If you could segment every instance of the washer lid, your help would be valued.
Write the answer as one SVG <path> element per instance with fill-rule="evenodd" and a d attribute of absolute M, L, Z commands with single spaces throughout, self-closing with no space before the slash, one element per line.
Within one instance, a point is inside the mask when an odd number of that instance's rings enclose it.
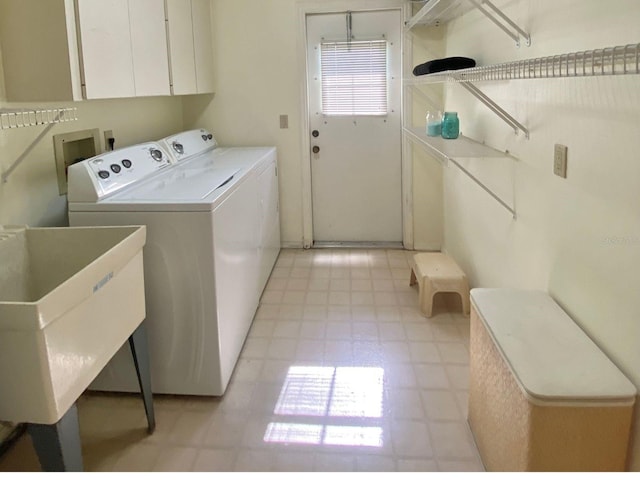
<path fill-rule="evenodd" d="M 107 201 L 116 203 L 129 202 L 151 202 L 160 201 L 168 203 L 175 201 L 179 202 L 192 201 L 200 201 L 211 195 L 214 191 L 232 183 L 241 169 L 236 167 L 213 168 L 205 171 L 198 171 L 174 170 L 153 180 L 134 188 L 113 196 Z"/>
<path fill-rule="evenodd" d="M 633 403 L 637 392 L 635 387 L 599 348 L 546 292 L 508 289 L 490 289 L 478 288 L 471 290 L 471 300 L 482 321 L 505 361 L 509 366 L 524 393 L 535 403 L 546 404 L 550 402 L 601 403 Z"/>

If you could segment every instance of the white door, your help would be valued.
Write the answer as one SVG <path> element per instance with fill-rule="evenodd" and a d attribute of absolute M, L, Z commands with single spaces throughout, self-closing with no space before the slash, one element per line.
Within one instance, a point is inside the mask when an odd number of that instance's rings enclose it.
<path fill-rule="evenodd" d="M 314 242 L 402 242 L 401 163 L 401 10 L 386 10 L 345 13 L 307 15 L 307 52 L 311 158 L 313 234 Z"/>

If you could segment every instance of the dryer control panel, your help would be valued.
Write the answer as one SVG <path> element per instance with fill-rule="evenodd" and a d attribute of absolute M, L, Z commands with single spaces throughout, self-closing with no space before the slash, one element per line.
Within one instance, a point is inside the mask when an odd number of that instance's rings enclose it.
<path fill-rule="evenodd" d="M 93 157 L 70 166 L 68 173 L 68 202 L 80 202 L 97 201 L 123 189 L 152 175 L 172 165 L 171 159 L 161 144 L 153 142 L 124 148 Z"/>
<path fill-rule="evenodd" d="M 186 159 L 217 147 L 217 142 L 211 133 L 203 129 L 197 129 L 183 132 L 164 138 L 161 142 L 173 158 L 176 164 Z"/>

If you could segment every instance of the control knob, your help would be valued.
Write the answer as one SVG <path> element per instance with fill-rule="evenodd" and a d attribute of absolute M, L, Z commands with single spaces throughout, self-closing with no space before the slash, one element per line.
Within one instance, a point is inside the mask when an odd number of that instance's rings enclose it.
<path fill-rule="evenodd" d="M 110 174 L 108 171 L 104 170 L 100 170 L 99 172 L 98 170 L 98 174 L 100 178 L 105 179 L 109 178 Z"/>
<path fill-rule="evenodd" d="M 183 154 L 184 152 L 184 148 L 182 144 L 177 141 L 172 144 L 174 150 L 179 154 Z"/>
<path fill-rule="evenodd" d="M 151 148 L 150 153 L 153 159 L 159 162 L 162 161 L 163 155 L 161 151 L 157 149 L 152 149 Z"/>

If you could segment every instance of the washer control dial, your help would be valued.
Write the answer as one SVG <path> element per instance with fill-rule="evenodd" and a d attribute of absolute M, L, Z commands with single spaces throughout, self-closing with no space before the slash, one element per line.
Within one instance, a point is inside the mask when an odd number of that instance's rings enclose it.
<path fill-rule="evenodd" d="M 115 173 L 116 174 L 120 173 L 120 172 L 122 168 L 120 165 L 116 164 L 111 164 L 110 167 L 111 171 Z"/>
<path fill-rule="evenodd" d="M 104 170 L 100 170 L 99 172 L 98 170 L 98 176 L 99 174 L 100 178 L 105 179 L 109 178 L 110 174 L 108 171 Z"/>
<path fill-rule="evenodd" d="M 121 163 L 126 168 L 131 168 L 132 164 L 132 161 L 128 159 L 123 159 Z"/>
<path fill-rule="evenodd" d="M 183 154 L 184 152 L 184 147 L 181 143 L 177 142 L 173 142 L 172 146 L 175 151 L 179 154 Z"/>
<path fill-rule="evenodd" d="M 161 151 L 157 149 L 152 149 L 151 148 L 150 153 L 153 159 L 159 162 L 162 161 L 163 156 L 162 151 Z"/>

